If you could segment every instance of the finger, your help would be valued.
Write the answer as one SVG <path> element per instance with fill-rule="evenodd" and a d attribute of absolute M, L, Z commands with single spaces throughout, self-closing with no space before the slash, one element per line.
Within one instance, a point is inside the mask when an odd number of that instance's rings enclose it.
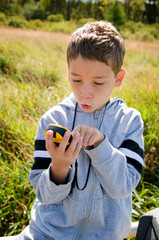
<path fill-rule="evenodd" d="M 51 157 L 53 156 L 56 150 L 56 146 L 54 142 L 53 141 L 53 131 L 51 130 L 49 130 L 45 139 L 45 142 L 46 148 L 49 153 Z"/>
<path fill-rule="evenodd" d="M 92 134 L 87 142 L 87 146 L 91 146 L 94 145 L 94 144 L 97 140 L 97 138 L 95 134 L 93 134 L 93 136 Z"/>
<path fill-rule="evenodd" d="M 67 151 L 68 155 L 69 154 L 71 153 L 71 155 L 74 151 L 76 147 L 76 146 L 78 143 L 80 136 L 79 132 L 75 132 L 77 133 L 74 133 L 73 139 Z"/>
<path fill-rule="evenodd" d="M 48 148 L 52 145 L 53 139 L 52 141 L 53 137 L 53 131 L 51 130 L 50 129 L 47 133 L 45 140 L 46 144 L 46 148 Z"/>
<path fill-rule="evenodd" d="M 70 138 L 71 134 L 69 131 L 66 131 L 61 142 L 59 146 L 59 151 L 61 152 L 65 152 L 67 145 L 68 142 Z"/>
<path fill-rule="evenodd" d="M 99 135 L 95 134 L 91 136 L 93 137 L 90 138 L 88 145 L 89 143 L 89 147 L 90 146 L 94 145 L 94 147 L 98 146 L 104 139 L 105 137 L 102 133 Z"/>
<path fill-rule="evenodd" d="M 79 125 L 75 127 L 72 132 L 73 136 L 76 132 L 79 132 L 80 134 L 81 125 Z"/>
<path fill-rule="evenodd" d="M 73 159 L 76 159 L 78 156 L 82 147 L 82 141 L 83 141 L 82 137 L 80 137 L 77 144 L 73 154 Z"/>
<path fill-rule="evenodd" d="M 91 136 L 91 133 L 88 132 L 84 134 L 86 135 L 83 136 L 83 141 L 82 145 L 84 146 L 88 146 Z"/>

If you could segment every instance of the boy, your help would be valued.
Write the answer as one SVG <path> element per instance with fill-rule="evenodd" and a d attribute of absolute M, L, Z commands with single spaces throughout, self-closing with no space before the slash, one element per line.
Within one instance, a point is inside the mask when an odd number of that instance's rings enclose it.
<path fill-rule="evenodd" d="M 111 93 L 114 87 L 120 87 L 125 73 L 122 67 L 125 51 L 124 41 L 118 32 L 110 23 L 100 21 L 86 24 L 73 33 L 67 51 L 67 59 L 69 72 L 68 76 L 72 89 L 73 93 L 61 103 L 51 109 L 41 118 L 35 140 L 34 163 L 29 177 L 32 185 L 36 192 L 37 199 L 36 199 L 31 212 L 32 221 L 28 227 L 19 235 L 18 239 L 25 239 L 86 240 L 93 240 L 97 239 L 108 240 L 121 240 L 126 236 L 130 229 L 132 201 L 132 192 L 140 180 L 143 163 L 143 122 L 139 112 L 132 108 L 128 108 L 123 100 L 118 98 L 110 99 Z M 49 123 L 61 125 L 70 130 L 66 132 L 59 146 L 56 146 L 53 142 L 53 131 L 48 131 L 47 135 L 45 140 L 45 131 Z M 73 139 L 69 147 L 66 147 L 72 131 Z"/>

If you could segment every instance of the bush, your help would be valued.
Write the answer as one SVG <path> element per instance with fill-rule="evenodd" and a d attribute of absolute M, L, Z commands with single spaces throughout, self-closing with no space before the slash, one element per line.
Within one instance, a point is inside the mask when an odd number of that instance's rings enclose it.
<path fill-rule="evenodd" d="M 155 39 L 153 35 L 148 31 L 144 30 L 140 31 L 141 32 L 138 31 L 136 32 L 134 36 L 135 36 L 135 39 L 143 41 L 151 41 Z"/>
<path fill-rule="evenodd" d="M 11 26 L 19 28 L 23 28 L 27 27 L 28 24 L 25 18 L 16 16 L 13 16 L 9 18 L 8 25 Z"/>
<path fill-rule="evenodd" d="M 136 23 L 132 21 L 127 21 L 125 24 L 125 26 L 131 33 L 135 33 L 136 29 Z"/>
<path fill-rule="evenodd" d="M 77 22 L 81 25 L 84 25 L 85 23 L 95 21 L 95 19 L 93 18 L 82 18 Z"/>
<path fill-rule="evenodd" d="M 150 29 L 149 27 L 150 34 L 152 34 L 154 38 L 159 39 L 159 24 L 155 23 L 157 24 L 152 25 Z"/>
<path fill-rule="evenodd" d="M 41 20 L 45 18 L 45 14 L 43 9 L 42 8 L 41 4 L 38 2 L 36 3 L 26 3 L 23 8 L 23 15 L 27 20 L 34 19 L 41 19 Z"/>
<path fill-rule="evenodd" d="M 29 28 L 32 29 L 41 29 L 43 25 L 43 22 L 41 20 L 37 19 L 35 20 L 30 20 L 29 23 Z"/>
<path fill-rule="evenodd" d="M 52 14 L 48 16 L 47 19 L 48 21 L 53 22 L 60 22 L 64 20 L 64 18 L 62 14 Z"/>
<path fill-rule="evenodd" d="M 0 22 L 5 22 L 6 18 L 6 15 L 2 12 L 0 12 Z"/>

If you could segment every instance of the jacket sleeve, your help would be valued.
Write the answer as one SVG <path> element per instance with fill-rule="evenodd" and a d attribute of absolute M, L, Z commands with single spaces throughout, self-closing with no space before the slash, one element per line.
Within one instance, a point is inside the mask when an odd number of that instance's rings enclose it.
<path fill-rule="evenodd" d="M 104 190 L 108 193 L 111 198 L 124 198 L 129 196 L 136 187 L 139 182 L 141 175 L 143 164 L 143 151 L 144 147 L 143 138 L 143 122 L 139 114 L 134 120 L 127 132 L 125 138 L 119 147 L 116 148 L 112 145 L 107 137 L 105 139 L 102 143 L 95 148 L 91 150 L 85 150 L 92 160 L 92 165 L 99 180 Z"/>
<path fill-rule="evenodd" d="M 71 188 L 71 184 L 73 176 L 71 167 L 70 169 L 68 177 L 67 182 L 66 184 L 57 185 L 53 182 L 50 179 L 50 170 L 51 158 L 45 146 L 45 131 L 49 123 L 53 123 L 57 124 L 56 120 L 48 119 L 42 118 L 40 121 L 35 139 L 34 152 L 34 162 L 31 170 L 29 175 L 29 179 L 36 193 L 36 196 L 39 201 L 44 204 L 50 204 L 57 203 L 61 201 L 67 197 L 70 192 Z"/>

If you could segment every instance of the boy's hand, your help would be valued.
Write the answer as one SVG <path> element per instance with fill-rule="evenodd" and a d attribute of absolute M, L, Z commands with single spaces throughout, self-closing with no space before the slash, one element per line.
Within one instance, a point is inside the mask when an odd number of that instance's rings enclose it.
<path fill-rule="evenodd" d="M 82 145 L 86 147 L 87 146 L 91 146 L 96 147 L 103 141 L 105 137 L 97 128 L 89 126 L 83 125 L 77 125 L 79 126 L 75 127 L 72 133 L 73 135 L 75 131 L 76 132 L 79 132 L 80 136 L 83 138 Z"/>
<path fill-rule="evenodd" d="M 66 149 L 67 143 L 70 137 L 70 133 L 71 134 L 69 131 L 65 132 L 64 136 L 59 146 L 55 146 L 57 145 L 53 142 L 53 131 L 49 130 L 46 137 L 46 148 L 50 155 L 52 160 L 51 167 L 51 180 L 55 182 L 57 184 L 61 184 L 65 182 L 68 175 L 70 165 L 75 161 L 81 149 L 82 145 L 82 138 L 78 132 L 74 132 L 74 135 L 71 143 L 67 150 Z"/>

